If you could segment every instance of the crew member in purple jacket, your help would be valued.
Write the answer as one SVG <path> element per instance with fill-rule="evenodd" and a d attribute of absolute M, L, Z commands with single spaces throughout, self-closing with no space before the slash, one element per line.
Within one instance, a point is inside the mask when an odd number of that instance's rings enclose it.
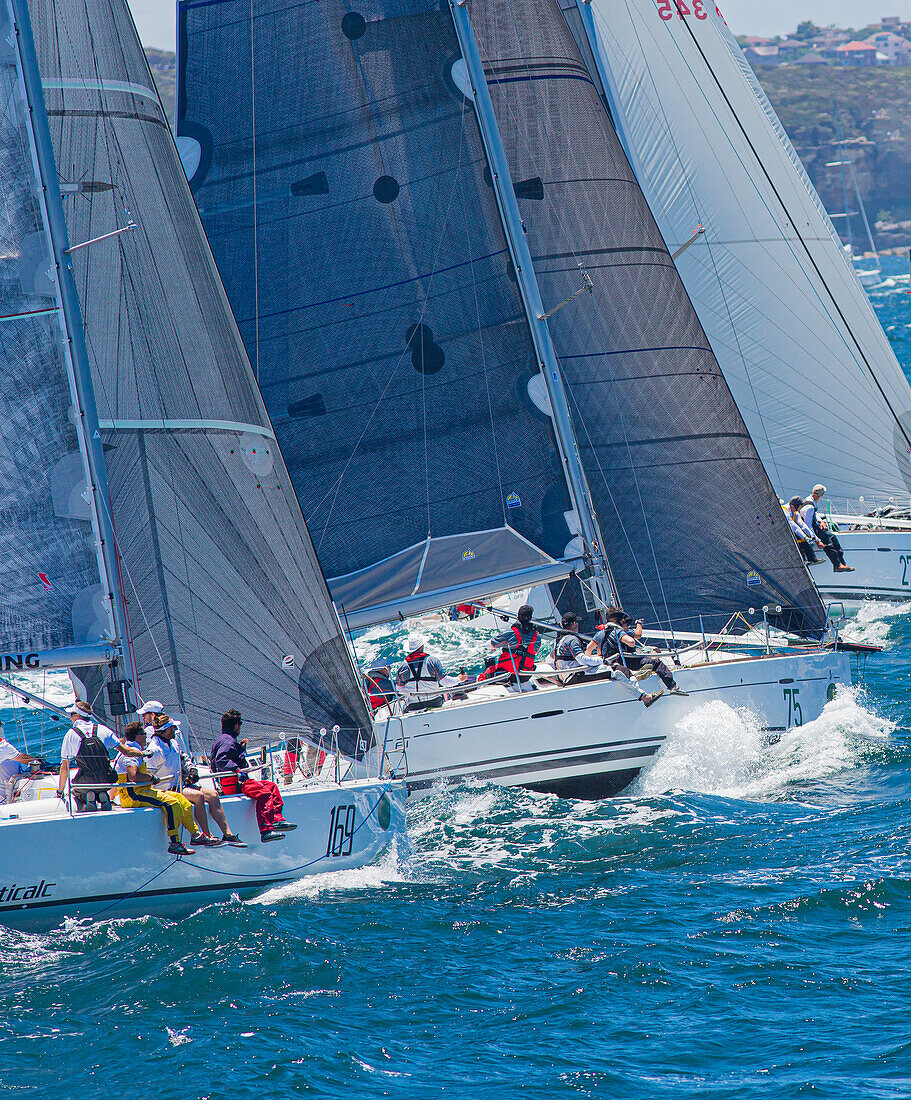
<path fill-rule="evenodd" d="M 286 832 L 295 829 L 296 825 L 286 821 L 283 816 L 283 800 L 277 784 L 267 780 L 252 780 L 248 774 L 249 765 L 245 753 L 245 744 L 238 741 L 242 718 L 241 713 L 234 708 L 223 714 L 221 734 L 214 741 L 210 756 L 211 769 L 219 778 L 224 795 L 241 793 L 255 800 L 257 820 L 263 842 L 283 840 Z"/>

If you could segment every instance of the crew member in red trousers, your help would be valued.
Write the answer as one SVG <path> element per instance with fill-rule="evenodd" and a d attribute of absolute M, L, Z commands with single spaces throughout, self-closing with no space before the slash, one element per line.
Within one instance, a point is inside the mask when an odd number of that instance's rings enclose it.
<path fill-rule="evenodd" d="M 245 743 L 238 740 L 242 719 L 241 713 L 234 708 L 223 714 L 221 734 L 214 741 L 210 756 L 211 769 L 220 779 L 223 795 L 241 793 L 255 800 L 257 820 L 263 842 L 283 840 L 285 833 L 298 827 L 283 818 L 283 800 L 277 785 L 271 781 L 250 779 L 248 772 L 250 766 L 245 753 Z"/>

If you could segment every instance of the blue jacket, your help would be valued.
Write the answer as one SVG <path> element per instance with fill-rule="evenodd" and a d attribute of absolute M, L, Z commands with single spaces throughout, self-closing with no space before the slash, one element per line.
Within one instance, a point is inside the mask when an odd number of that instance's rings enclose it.
<path fill-rule="evenodd" d="M 236 772 L 240 775 L 244 775 L 249 765 L 243 748 L 238 742 L 236 733 L 232 730 L 223 729 L 214 740 L 210 755 L 210 764 L 213 772 L 217 774 L 229 772 Z"/>

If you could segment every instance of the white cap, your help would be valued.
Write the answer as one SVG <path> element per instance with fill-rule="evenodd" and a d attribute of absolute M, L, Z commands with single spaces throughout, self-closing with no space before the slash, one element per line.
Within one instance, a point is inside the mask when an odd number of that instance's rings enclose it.
<path fill-rule="evenodd" d="M 407 640 L 407 652 L 412 653 L 423 648 L 426 639 L 419 633 L 414 633 L 409 636 Z"/>
<path fill-rule="evenodd" d="M 827 491 L 826 485 L 818 484 L 813 487 L 812 492 L 813 494 L 820 493 L 824 495 Z"/>
<path fill-rule="evenodd" d="M 154 700 L 150 700 L 143 704 L 143 705 L 137 712 L 140 717 L 150 714 L 160 714 L 164 712 L 164 708 L 161 702 Z"/>

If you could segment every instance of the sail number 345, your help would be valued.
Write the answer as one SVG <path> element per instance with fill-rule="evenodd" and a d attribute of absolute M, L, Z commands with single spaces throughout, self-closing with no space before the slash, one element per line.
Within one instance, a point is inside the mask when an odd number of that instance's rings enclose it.
<path fill-rule="evenodd" d="M 690 15 L 694 15 L 698 20 L 706 20 L 707 12 L 701 0 L 690 0 L 689 4 L 684 0 L 657 0 L 658 13 L 663 20 L 668 21 L 672 19 L 675 11 L 681 20 Z"/>

